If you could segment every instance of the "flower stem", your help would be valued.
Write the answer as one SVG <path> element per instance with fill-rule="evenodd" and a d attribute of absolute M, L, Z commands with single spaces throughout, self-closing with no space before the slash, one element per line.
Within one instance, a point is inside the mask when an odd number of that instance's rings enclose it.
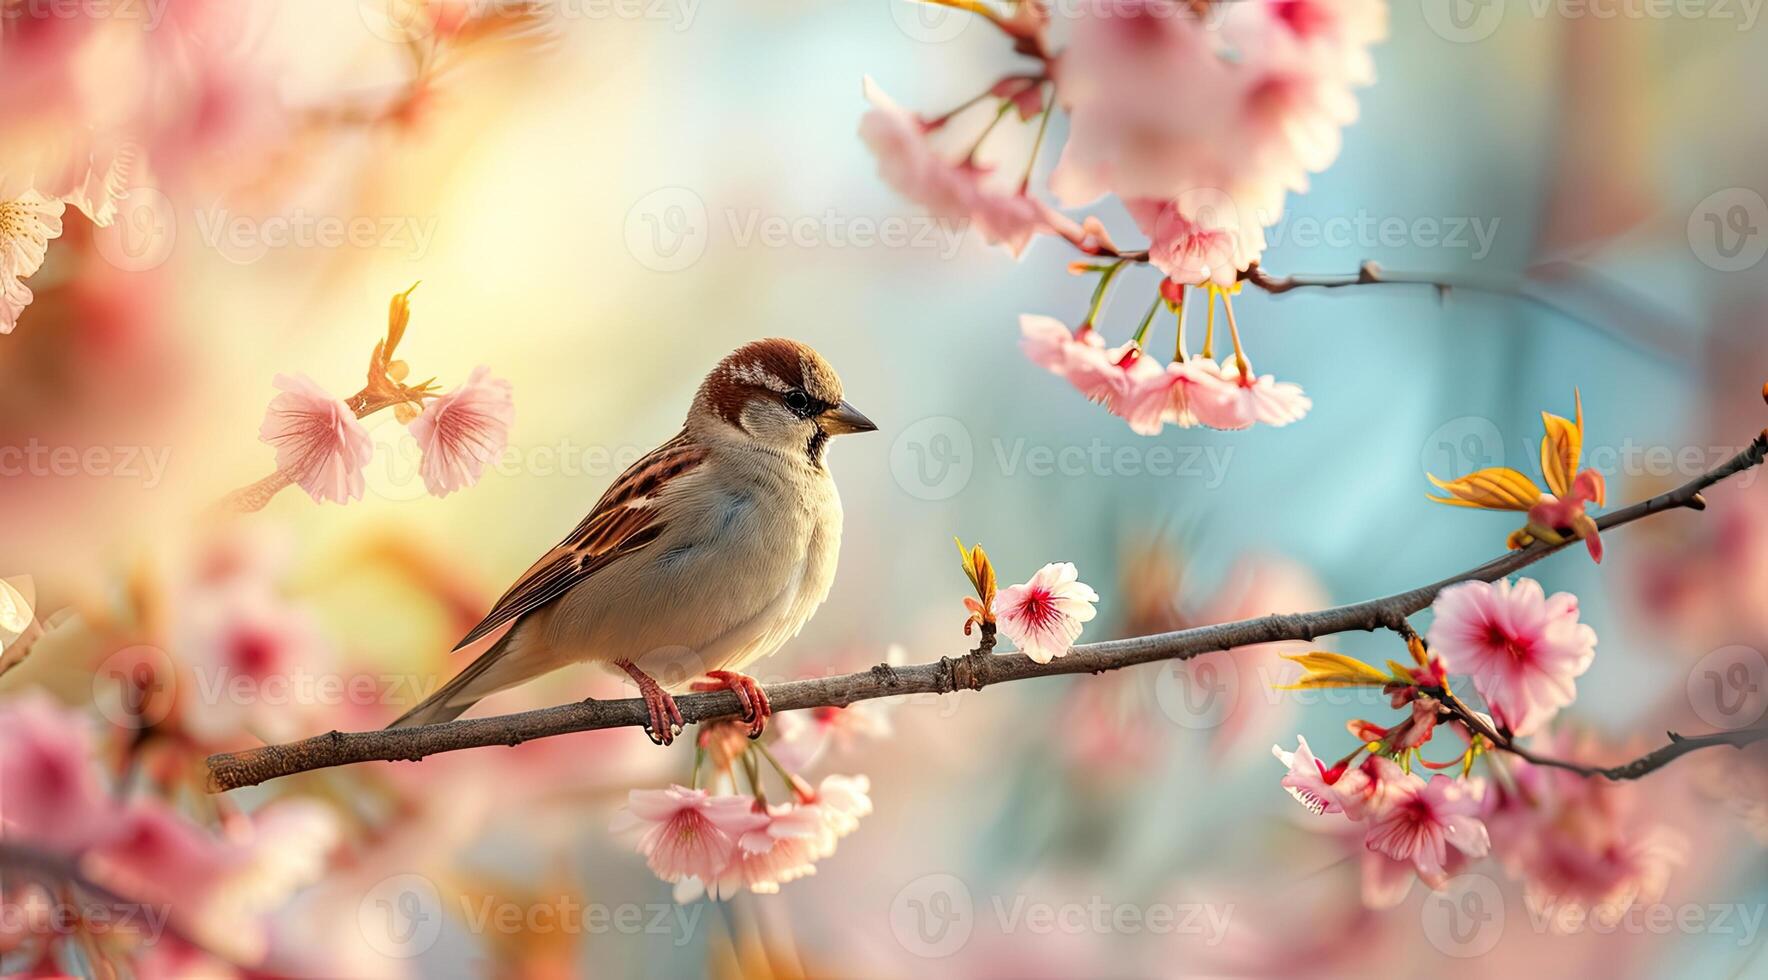
<path fill-rule="evenodd" d="M 1180 300 L 1174 307 L 1178 322 L 1175 348 L 1174 361 L 1182 364 L 1188 357 L 1185 346 L 1186 320 L 1185 286 L 1180 285 Z"/>
<path fill-rule="evenodd" d="M 1023 195 L 1027 193 L 1037 159 L 1046 134 L 1050 118 L 1053 113 L 1054 101 L 1052 96 L 1045 104 L 1035 140 L 1019 188 L 1019 193 Z"/>
<path fill-rule="evenodd" d="M 1243 381 L 1250 375 L 1250 366 L 1244 354 L 1230 297 L 1227 293 L 1223 291 L 1222 296 L 1223 304 L 1235 353 L 1236 365 Z"/>
<path fill-rule="evenodd" d="M 1104 268 L 1099 281 L 1094 290 L 1084 325 L 1091 326 L 1095 324 L 1110 285 L 1114 278 L 1125 265 L 1125 261 L 1120 259 Z"/>
<path fill-rule="evenodd" d="M 966 165 L 972 164 L 976 155 L 988 137 L 1014 105 L 1012 98 L 1007 98 L 1002 101 L 994 116 L 981 132 L 964 157 L 962 163 Z"/>
<path fill-rule="evenodd" d="M 1201 352 L 1201 356 L 1205 359 L 1213 360 L 1213 342 L 1216 304 L 1215 300 L 1218 289 L 1213 283 L 1205 286 L 1208 305 L 1206 320 L 1206 332 Z"/>
<path fill-rule="evenodd" d="M 1141 322 L 1139 327 L 1134 336 L 1133 342 L 1141 349 L 1155 317 L 1164 300 L 1157 292 L 1154 300 Z"/>
<path fill-rule="evenodd" d="M 696 747 L 695 758 L 691 774 L 690 789 L 697 789 L 703 764 L 707 755 L 707 749 L 703 745 Z"/>

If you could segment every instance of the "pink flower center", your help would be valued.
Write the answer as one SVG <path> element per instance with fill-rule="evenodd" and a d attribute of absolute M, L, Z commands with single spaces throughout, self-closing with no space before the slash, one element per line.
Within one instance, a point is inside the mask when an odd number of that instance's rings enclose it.
<path fill-rule="evenodd" d="M 1322 6 L 1309 0 L 1278 0 L 1273 5 L 1273 15 L 1299 37 L 1309 38 L 1326 31 L 1331 26 L 1331 17 Z"/>
<path fill-rule="evenodd" d="M 1034 588 L 1029 590 L 1019 604 L 1017 615 L 1028 623 L 1033 629 L 1040 629 L 1053 625 L 1060 617 L 1053 600 L 1052 594 L 1048 588 Z"/>
<path fill-rule="evenodd" d="M 1487 643 L 1491 649 L 1505 651 L 1516 664 L 1532 660 L 1532 643 L 1525 639 L 1513 637 L 1497 625 L 1490 625 L 1487 632 Z"/>

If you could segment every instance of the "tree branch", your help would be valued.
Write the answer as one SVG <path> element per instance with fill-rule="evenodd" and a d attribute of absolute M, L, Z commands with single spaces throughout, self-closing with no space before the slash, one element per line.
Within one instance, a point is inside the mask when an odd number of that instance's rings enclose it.
<path fill-rule="evenodd" d="M 875 666 L 870 671 L 769 685 L 765 690 L 775 711 L 847 706 L 858 701 L 918 693 L 946 693 L 1038 677 L 1103 672 L 1163 660 L 1186 660 L 1207 653 L 1262 643 L 1303 640 L 1349 631 L 1408 630 L 1407 617 L 1428 607 L 1445 587 L 1469 580 L 1492 581 L 1511 575 L 1577 540 L 1555 545 L 1537 542 L 1435 583 L 1372 600 L 1302 614 L 1277 614 L 1236 622 L 1074 646 L 1066 656 L 1041 665 L 1022 654 L 970 654 L 906 667 Z M 392 730 L 351 733 L 335 731 L 291 743 L 213 755 L 207 761 L 209 791 L 221 792 L 300 772 L 367 761 L 417 761 L 431 754 L 492 745 L 516 745 L 533 739 L 587 730 L 644 725 L 648 716 L 642 699 L 582 702 L 526 712 Z M 1768 455 L 1767 430 L 1730 460 L 1677 488 L 1604 515 L 1596 523 L 1604 531 L 1673 509 L 1705 509 L 1701 490 L 1762 463 Z M 737 696 L 728 690 L 680 696 L 676 701 L 687 724 L 741 716 Z M 1735 734 L 1678 739 L 1651 768 L 1708 744 L 1737 744 Z M 1593 767 L 1587 774 L 1607 774 Z"/>

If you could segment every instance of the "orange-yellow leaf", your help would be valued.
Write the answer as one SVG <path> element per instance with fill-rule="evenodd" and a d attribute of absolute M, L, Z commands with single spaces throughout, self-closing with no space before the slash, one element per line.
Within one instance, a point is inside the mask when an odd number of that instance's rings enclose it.
<path fill-rule="evenodd" d="M 1283 657 L 1301 665 L 1306 672 L 1295 684 L 1277 686 L 1277 690 L 1293 690 L 1371 686 L 1381 687 L 1394 682 L 1394 677 L 1354 657 L 1322 651 L 1315 651 L 1308 653 Z"/>
<path fill-rule="evenodd" d="M 1563 498 L 1569 495 L 1580 458 L 1584 423 L 1580 393 L 1575 388 L 1576 422 L 1544 411 L 1542 415 L 1545 432 L 1541 445 L 1541 470 L 1550 490 L 1554 495 Z"/>
<path fill-rule="evenodd" d="M 1526 475 L 1507 467 L 1492 467 L 1477 471 L 1452 481 L 1443 481 L 1433 475 L 1428 477 L 1436 487 L 1449 493 L 1450 497 L 1426 496 L 1433 501 L 1458 506 L 1500 510 L 1527 511 L 1539 502 L 1542 492 Z"/>

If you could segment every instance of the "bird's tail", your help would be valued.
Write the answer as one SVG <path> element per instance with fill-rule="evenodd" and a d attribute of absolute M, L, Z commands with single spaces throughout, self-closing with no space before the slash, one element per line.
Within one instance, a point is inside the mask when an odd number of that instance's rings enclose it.
<path fill-rule="evenodd" d="M 492 693 L 495 689 L 480 689 L 484 686 L 475 687 L 475 682 L 481 681 L 488 670 L 500 660 L 515 630 L 510 630 L 457 675 L 432 694 L 400 716 L 387 727 L 391 729 L 405 728 L 454 720 L 482 698 Z"/>

